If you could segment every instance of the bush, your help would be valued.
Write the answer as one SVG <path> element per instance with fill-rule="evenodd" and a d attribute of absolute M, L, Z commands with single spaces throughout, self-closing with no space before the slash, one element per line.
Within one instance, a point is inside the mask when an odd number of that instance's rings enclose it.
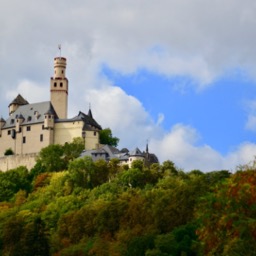
<path fill-rule="evenodd" d="M 10 155 L 14 155 L 14 153 L 12 149 L 10 148 L 6 150 L 4 154 L 6 156 Z"/>

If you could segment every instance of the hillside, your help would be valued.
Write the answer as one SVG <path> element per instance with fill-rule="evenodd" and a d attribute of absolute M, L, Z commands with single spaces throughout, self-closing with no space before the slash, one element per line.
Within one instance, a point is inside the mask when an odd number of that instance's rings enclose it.
<path fill-rule="evenodd" d="M 58 156 L 55 155 L 55 165 L 45 167 L 41 159 L 30 173 L 24 166 L 0 174 L 0 255 L 39 255 L 71 256 L 80 255 L 122 255 L 127 256 L 142 255 L 153 256 L 176 255 L 252 255 L 256 250 L 256 223 L 255 219 L 256 207 L 256 172 L 248 168 L 232 174 L 225 170 L 206 173 L 196 170 L 186 173 L 176 168 L 173 162 L 165 161 L 162 165 L 154 164 L 148 168 L 144 167 L 142 161 L 134 161 L 132 168 L 120 167 L 114 158 L 108 163 L 101 160 L 94 162 L 88 157 L 75 159 L 71 157 L 65 165 L 58 165 Z"/>

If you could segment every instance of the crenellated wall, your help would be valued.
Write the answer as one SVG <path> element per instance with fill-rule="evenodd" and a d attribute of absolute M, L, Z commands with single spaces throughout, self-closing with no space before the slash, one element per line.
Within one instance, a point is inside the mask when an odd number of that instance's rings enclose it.
<path fill-rule="evenodd" d="M 12 169 L 14 169 L 20 166 L 26 166 L 28 169 L 29 170 L 34 167 L 36 160 L 36 158 L 37 154 L 33 153 L 32 154 L 18 155 L 14 155 L 2 157 L 0 157 L 0 170 L 5 172 L 6 171 Z"/>

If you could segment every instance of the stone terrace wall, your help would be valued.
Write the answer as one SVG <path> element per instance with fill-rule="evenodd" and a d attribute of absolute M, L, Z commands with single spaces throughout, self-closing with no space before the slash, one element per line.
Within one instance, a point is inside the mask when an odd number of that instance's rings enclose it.
<path fill-rule="evenodd" d="M 14 169 L 20 166 L 26 166 L 28 169 L 29 170 L 34 167 L 36 160 L 35 161 L 37 154 L 35 153 L 31 154 L 21 155 L 14 155 L 2 157 L 0 157 L 0 170 L 2 171 L 6 171 L 12 169 Z"/>

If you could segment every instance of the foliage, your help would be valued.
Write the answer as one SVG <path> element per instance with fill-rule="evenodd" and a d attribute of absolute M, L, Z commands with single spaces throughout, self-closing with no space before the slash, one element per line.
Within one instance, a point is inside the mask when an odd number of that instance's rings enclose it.
<path fill-rule="evenodd" d="M 6 150 L 4 154 L 5 156 L 14 155 L 14 153 L 12 149 L 10 148 L 6 149 Z"/>
<path fill-rule="evenodd" d="M 39 156 L 37 160 L 37 162 L 41 164 L 42 167 L 44 167 L 45 171 L 48 172 L 60 171 L 66 168 L 65 161 L 64 163 L 63 157 L 64 151 L 63 146 L 56 144 L 52 144 L 44 148 L 40 151 Z"/>
<path fill-rule="evenodd" d="M 69 162 L 75 159 L 80 155 L 84 148 L 84 142 L 82 138 L 74 138 L 72 142 L 70 143 L 66 143 L 63 145 L 56 144 L 52 144 L 42 149 L 39 154 L 36 164 L 32 170 L 33 177 L 39 174 L 44 172 L 48 172 L 61 171 L 67 169 Z"/>
<path fill-rule="evenodd" d="M 84 149 L 84 141 L 81 137 L 77 137 L 76 139 L 75 137 L 71 143 L 65 143 L 63 148 L 64 150 L 64 159 L 66 163 L 79 157 L 81 153 Z"/>
<path fill-rule="evenodd" d="M 99 136 L 100 144 L 113 146 L 115 147 L 117 146 L 119 142 L 119 138 L 115 137 L 112 136 L 112 132 L 110 128 L 106 128 L 104 129 L 99 132 Z"/>
<path fill-rule="evenodd" d="M 197 210 L 197 215 L 201 225 L 197 232 L 204 245 L 204 249 L 205 255 L 252 255 L 251 252 L 256 252 L 256 218 L 256 170 L 249 170 L 242 172 L 238 172 L 223 184 L 221 184 L 215 189 L 213 193 L 208 194 L 201 202 Z"/>
<path fill-rule="evenodd" d="M 10 170 L 6 172 L 0 172 L 0 201 L 7 201 L 11 199 L 19 190 L 23 190 L 29 192 L 31 188 L 30 179 L 30 177 L 28 171 L 26 167 L 21 166 L 15 169 Z"/>
<path fill-rule="evenodd" d="M 130 169 L 120 167 L 118 159 L 113 159 L 107 163 L 102 160 L 94 162 L 90 157 L 76 158 L 82 148 L 80 141 L 73 145 L 67 145 L 47 148 L 41 155 L 34 169 L 29 173 L 25 167 L 20 167 L 0 174 L 0 255 L 36 255 L 114 255 L 118 256 L 133 255 L 159 256 L 174 255 L 254 255 L 256 250 L 256 170 L 240 171 L 234 174 L 224 170 L 207 173 L 197 170 L 186 173 L 178 169 L 172 161 L 166 161 L 161 164 L 154 164 L 146 168 L 141 161 L 135 161 Z M 56 149 L 55 157 L 48 156 Z"/>

